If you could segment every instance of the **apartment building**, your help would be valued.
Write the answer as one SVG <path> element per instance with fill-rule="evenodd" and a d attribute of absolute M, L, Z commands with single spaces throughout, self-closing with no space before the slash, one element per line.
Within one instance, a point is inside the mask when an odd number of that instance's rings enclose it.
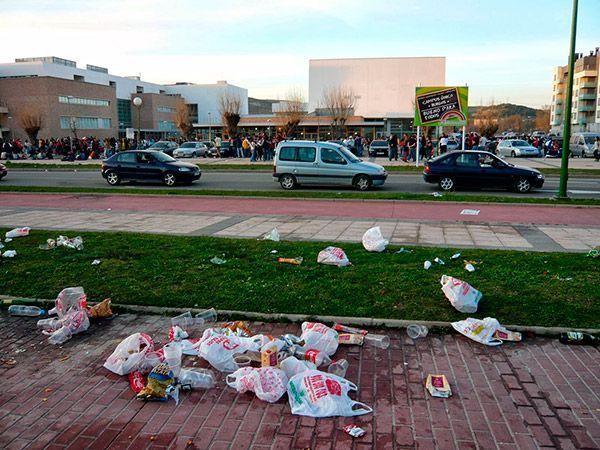
<path fill-rule="evenodd" d="M 599 47 L 585 56 L 581 54 L 576 54 L 573 87 L 571 118 L 572 132 L 600 132 L 600 85 L 598 81 L 600 66 L 600 60 Z M 564 126 L 564 115 L 568 73 L 568 66 L 559 66 L 554 69 L 553 90 L 550 120 L 551 132 L 561 134 Z"/>

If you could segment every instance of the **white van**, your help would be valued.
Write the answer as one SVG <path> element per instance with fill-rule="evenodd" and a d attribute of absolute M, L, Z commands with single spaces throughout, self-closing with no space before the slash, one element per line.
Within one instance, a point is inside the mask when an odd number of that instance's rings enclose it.
<path fill-rule="evenodd" d="M 595 141 L 600 135 L 599 133 L 585 132 L 578 132 L 571 135 L 569 146 L 571 154 L 571 156 L 576 156 L 584 158 L 587 157 L 594 157 L 593 148 Z"/>

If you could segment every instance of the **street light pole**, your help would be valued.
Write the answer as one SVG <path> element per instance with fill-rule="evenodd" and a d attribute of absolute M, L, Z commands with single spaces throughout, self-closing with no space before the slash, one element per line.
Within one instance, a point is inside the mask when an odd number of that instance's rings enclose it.
<path fill-rule="evenodd" d="M 558 198 L 567 198 L 568 163 L 569 161 L 569 144 L 571 132 L 571 112 L 575 58 L 575 50 L 578 6 L 578 0 L 573 0 L 573 5 L 571 33 L 569 60 L 567 87 L 565 106 L 563 137 L 562 155 L 560 181 L 559 187 Z"/>
<path fill-rule="evenodd" d="M 211 116 L 211 112 L 208 112 L 209 126 L 209 142 L 211 142 L 212 141 L 211 136 L 211 127 L 212 123 Z"/>
<path fill-rule="evenodd" d="M 142 103 L 142 99 L 139 97 L 135 97 L 133 100 L 134 107 L 135 105 L 137 109 L 138 122 L 137 120 L 137 146 L 136 146 L 139 150 L 140 146 L 141 130 L 141 113 L 140 111 Z"/>

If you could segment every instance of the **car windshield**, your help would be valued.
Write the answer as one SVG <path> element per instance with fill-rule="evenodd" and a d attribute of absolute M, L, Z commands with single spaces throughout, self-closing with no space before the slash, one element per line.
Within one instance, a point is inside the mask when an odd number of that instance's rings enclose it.
<path fill-rule="evenodd" d="M 195 147 L 195 143 L 191 142 L 186 142 L 181 145 L 180 148 L 193 148 Z"/>
<path fill-rule="evenodd" d="M 516 140 L 512 142 L 512 145 L 516 147 L 522 147 L 531 146 L 526 141 L 520 140 Z"/>
<path fill-rule="evenodd" d="M 353 163 L 360 162 L 360 159 L 359 159 L 350 152 L 347 148 L 342 145 L 341 144 L 338 148 L 349 161 Z"/>
<path fill-rule="evenodd" d="M 600 135 L 592 135 L 588 136 L 585 136 L 584 139 L 587 144 L 593 144 L 598 137 L 600 137 Z"/>
<path fill-rule="evenodd" d="M 158 142 L 154 144 L 149 148 L 165 148 L 167 147 L 167 143 L 162 142 Z"/>
<path fill-rule="evenodd" d="M 371 144 L 371 146 L 386 146 L 388 145 L 386 141 L 382 141 L 381 140 L 377 141 L 373 141 Z"/>
<path fill-rule="evenodd" d="M 160 152 L 157 152 L 153 153 L 154 158 L 160 162 L 171 162 L 176 161 L 175 159 L 168 155 L 164 153 Z"/>

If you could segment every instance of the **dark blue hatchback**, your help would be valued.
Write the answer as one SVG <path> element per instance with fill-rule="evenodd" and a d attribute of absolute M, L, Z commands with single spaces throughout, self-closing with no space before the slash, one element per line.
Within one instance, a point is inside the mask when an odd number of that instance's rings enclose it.
<path fill-rule="evenodd" d="M 442 190 L 451 191 L 458 187 L 483 188 L 498 188 L 511 189 L 521 193 L 529 192 L 532 188 L 542 188 L 544 181 L 544 176 L 538 170 L 523 166 L 517 166 L 506 162 L 491 153 L 483 151 L 454 151 L 426 161 L 423 175 L 426 182 L 437 183 Z"/>
<path fill-rule="evenodd" d="M 137 151 L 127 151 L 118 153 L 106 160 L 102 162 L 102 175 L 110 185 L 118 185 L 124 180 L 147 181 L 160 181 L 169 187 L 174 186 L 177 182 L 189 184 L 200 178 L 201 174 L 199 167 L 193 164 L 178 161 L 162 152 L 147 150 L 141 150 Z"/>

